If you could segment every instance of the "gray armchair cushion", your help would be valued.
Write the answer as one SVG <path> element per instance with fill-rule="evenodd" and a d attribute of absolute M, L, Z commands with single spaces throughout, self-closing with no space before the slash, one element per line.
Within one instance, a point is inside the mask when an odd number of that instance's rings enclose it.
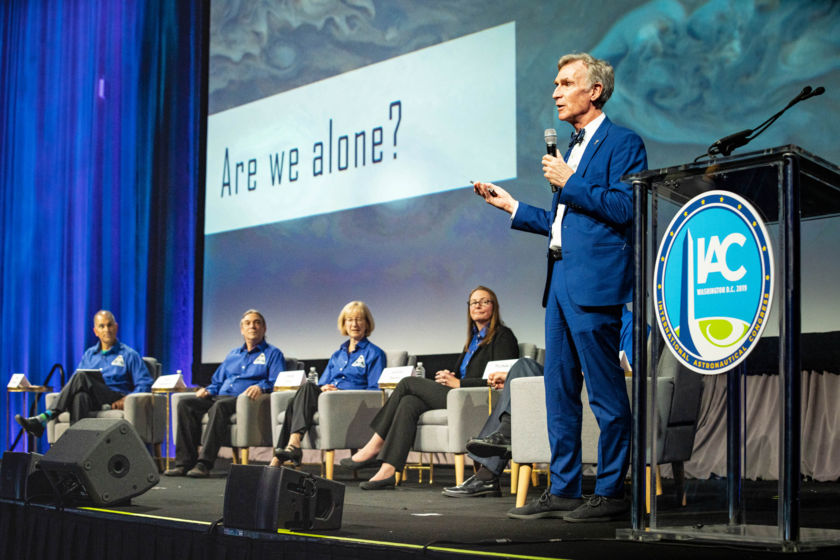
<path fill-rule="evenodd" d="M 270 394 L 263 393 L 253 400 L 243 393 L 237 396 L 236 407 L 236 412 L 231 418 L 231 443 L 233 447 L 243 448 L 255 446 L 273 446 L 270 415 Z"/>
<path fill-rule="evenodd" d="M 547 431 L 547 415 L 545 401 L 544 379 L 540 377 L 527 377 L 513 380 L 511 386 L 512 452 L 512 460 L 518 463 L 541 463 L 550 462 L 551 456 Z M 589 405 L 588 394 L 584 385 L 581 395 L 582 404 L 581 445 L 581 459 L 583 463 L 596 464 L 598 459 L 597 445 L 600 432 L 598 425 Z M 632 388 L 631 378 L 625 378 L 628 396 Z"/>
<path fill-rule="evenodd" d="M 380 391 L 358 390 L 324 392 L 320 395 L 318 403 L 318 422 L 320 441 L 319 449 L 342 449 L 363 447 L 373 434 L 370 423 L 381 408 L 382 404 L 382 395 Z"/>
<path fill-rule="evenodd" d="M 313 419 L 314 424 L 302 440 L 302 447 L 310 449 L 320 449 L 325 450 L 355 448 L 362 447 L 373 434 L 370 423 L 382 406 L 382 395 L 381 391 L 360 390 L 325 391 L 319 395 L 318 410 Z M 295 390 L 273 392 L 271 396 L 271 413 L 273 440 L 276 445 L 285 417 L 285 411 L 289 401 L 295 397 Z"/>
<path fill-rule="evenodd" d="M 408 351 L 389 350 L 385 350 L 386 360 L 386 367 L 398 367 L 407 365 L 408 359 Z"/>
<path fill-rule="evenodd" d="M 102 410 L 92 413 L 90 417 L 124 419 L 132 424 L 143 442 L 149 444 L 163 443 L 166 436 L 166 396 L 149 393 L 132 393 L 126 396 L 124 410 L 112 410 L 109 405 L 105 405 Z M 47 424 L 47 436 L 49 444 L 54 444 L 70 426 L 70 412 L 62 412 L 58 417 Z M 45 398 L 45 405 L 47 409 L 51 408 L 57 400 L 59 393 L 48 393 Z"/>
<path fill-rule="evenodd" d="M 538 349 L 536 345 L 532 343 L 523 342 L 519 343 L 520 358 L 528 358 L 536 360 L 538 353 Z"/>
<path fill-rule="evenodd" d="M 243 448 L 261 446 L 273 446 L 270 411 L 270 394 L 262 394 L 255 401 L 243 393 L 236 397 L 236 412 L 231 416 L 229 438 L 221 445 Z M 178 403 L 185 397 L 194 396 L 193 391 L 172 394 L 172 409 L 173 437 L 177 446 L 177 431 L 178 427 L 177 414 Z M 208 418 L 207 413 L 202 420 L 203 430 Z"/>
<path fill-rule="evenodd" d="M 544 381 L 542 377 L 521 377 L 511 381 L 511 403 L 512 461 L 519 463 L 544 463 L 550 461 L 550 449 L 548 440 L 545 401 Z"/>
<path fill-rule="evenodd" d="M 447 393 L 447 408 L 428 411 L 422 414 L 419 419 L 413 449 L 422 452 L 446 452 L 460 454 L 465 452 L 465 443 L 478 434 L 489 416 L 489 397 L 494 404 L 498 396 L 496 391 L 490 392 L 486 386 L 453 389 Z"/>

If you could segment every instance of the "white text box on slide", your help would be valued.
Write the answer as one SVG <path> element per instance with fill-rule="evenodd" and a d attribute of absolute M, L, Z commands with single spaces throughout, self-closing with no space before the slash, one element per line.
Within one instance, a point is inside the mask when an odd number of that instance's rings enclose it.
<path fill-rule="evenodd" d="M 464 187 L 473 179 L 497 181 L 516 177 L 515 23 L 511 22 L 214 114 L 208 117 L 205 234 L 215 233 L 408 198 Z"/>

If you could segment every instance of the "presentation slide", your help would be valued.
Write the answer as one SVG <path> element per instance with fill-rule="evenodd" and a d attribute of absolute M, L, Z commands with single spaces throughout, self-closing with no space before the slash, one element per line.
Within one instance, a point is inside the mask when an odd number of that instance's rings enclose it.
<path fill-rule="evenodd" d="M 591 2 L 475 0 L 326 0 L 306 2 L 212 0 L 211 12 L 202 295 L 202 362 L 219 362 L 240 340 L 238 321 L 244 309 L 257 308 L 267 317 L 267 339 L 293 358 L 326 359 L 344 339 L 336 330 L 336 316 L 347 301 L 362 300 L 370 306 L 377 326 L 370 339 L 380 347 L 418 354 L 458 353 L 465 342 L 468 293 L 480 284 L 496 291 L 503 320 L 522 341 L 544 346 L 542 296 L 547 238 L 510 230 L 509 216 L 474 196 L 470 181 L 496 181 L 522 201 L 547 208 L 552 198 L 541 168 L 545 128 L 557 128 L 561 152 L 572 126 L 557 120 L 552 94 L 559 56 L 583 50 L 610 61 L 616 72 L 616 90 L 604 110 L 613 121 L 636 130 L 645 141 L 651 169 L 690 162 L 718 138 L 756 125 L 780 109 L 807 84 L 838 92 L 840 74 L 836 34 L 829 28 L 838 8 L 831 3 L 779 3 L 678 0 Z M 828 218 L 803 224 L 803 266 L 818 266 L 825 272 L 805 278 L 804 331 L 840 330 L 837 309 L 819 302 L 834 297 L 829 279 L 840 275 L 838 259 L 826 259 L 840 240 L 838 219 Z M 840 109 L 826 95 L 798 105 L 744 151 L 795 143 L 829 161 L 840 162 L 836 130 Z M 778 332 L 772 316 L 765 335 Z M 749 94 L 732 96 L 734 85 Z M 740 22 L 736 35 L 730 21 Z"/>

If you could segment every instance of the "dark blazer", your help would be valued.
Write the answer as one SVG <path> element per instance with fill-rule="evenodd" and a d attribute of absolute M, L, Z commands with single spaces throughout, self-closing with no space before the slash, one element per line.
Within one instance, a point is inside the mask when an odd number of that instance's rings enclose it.
<path fill-rule="evenodd" d="M 632 300 L 633 273 L 632 221 L 633 217 L 633 188 L 620 180 L 623 175 L 643 171 L 647 166 L 646 152 L 641 138 L 634 131 L 615 125 L 606 117 L 587 146 L 579 165 L 564 187 L 554 194 L 551 207 L 547 210 L 520 203 L 510 226 L 516 229 L 549 236 L 556 215 L 558 202 L 565 204 L 566 208 L 562 223 L 562 255 L 571 299 L 579 306 L 598 306 L 622 304 Z M 549 260 L 542 306 L 546 305 L 553 267 Z"/>
<path fill-rule="evenodd" d="M 461 381 L 461 387 L 480 386 L 486 385 L 486 381 L 482 379 L 487 363 L 491 361 L 519 358 L 519 350 L 518 341 L 510 328 L 500 324 L 495 335 L 491 341 L 484 345 L 479 346 L 471 358 L 467 367 L 465 376 Z M 466 354 L 462 352 L 453 370 L 457 375 Z"/>

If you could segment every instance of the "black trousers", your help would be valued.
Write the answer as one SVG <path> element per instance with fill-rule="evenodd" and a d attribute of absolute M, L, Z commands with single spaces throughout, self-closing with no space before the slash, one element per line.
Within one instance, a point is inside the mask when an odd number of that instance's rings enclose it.
<path fill-rule="evenodd" d="M 87 417 L 92 410 L 99 410 L 103 405 L 112 403 L 122 398 L 124 394 L 113 390 L 109 387 L 97 376 L 81 373 L 75 373 L 61 391 L 53 409 L 58 414 L 69 410 L 72 423 Z"/>
<path fill-rule="evenodd" d="M 199 460 L 211 467 L 215 461 L 220 447 L 229 439 L 229 431 L 230 419 L 236 408 L 236 397 L 230 396 L 218 396 L 206 398 L 191 396 L 179 400 L 177 411 L 178 422 L 175 466 L 190 468 Z M 209 415 L 208 426 L 202 438 L 202 419 L 205 413 Z M 202 447 L 200 455 L 198 452 L 199 442 Z"/>
<path fill-rule="evenodd" d="M 383 407 L 374 418 L 371 424 L 372 429 L 385 440 L 383 447 L 378 456 L 384 462 L 393 465 L 398 471 L 402 469 L 415 437 L 418 418 L 423 412 L 446 407 L 447 394 L 451 389 L 430 379 L 414 377 L 408 377 L 401 380 Z"/>
<path fill-rule="evenodd" d="M 522 358 L 516 361 L 509 371 L 499 399 L 496 403 L 491 414 L 478 435 L 481 439 L 500 429 L 502 415 L 511 413 L 510 383 L 515 379 L 521 377 L 543 376 L 543 366 L 531 358 Z M 468 454 L 473 461 L 484 466 L 499 477 L 507 464 L 507 459 L 502 457 L 493 457 L 481 458 Z"/>
<path fill-rule="evenodd" d="M 314 414 L 317 412 L 318 400 L 321 393 L 321 387 L 313 383 L 305 382 L 297 391 L 294 397 L 289 402 L 286 408 L 285 415 L 281 430 L 277 442 L 276 447 L 283 448 L 288 444 L 289 438 L 292 433 L 300 433 L 302 434 L 310 429 L 313 423 Z"/>

